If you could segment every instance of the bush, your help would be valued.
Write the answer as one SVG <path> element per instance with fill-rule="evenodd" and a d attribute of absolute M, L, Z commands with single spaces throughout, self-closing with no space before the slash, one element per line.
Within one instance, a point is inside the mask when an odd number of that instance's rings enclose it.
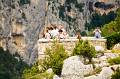
<path fill-rule="evenodd" d="M 104 36 L 108 36 L 119 31 L 119 28 L 118 30 L 116 24 L 118 23 L 115 21 L 110 22 L 109 24 L 105 24 L 103 28 L 102 29 L 102 35 Z"/>
<path fill-rule="evenodd" d="M 62 74 L 61 73 L 64 59 L 66 59 L 68 56 L 66 51 L 65 53 L 65 50 L 63 46 L 64 45 L 62 45 L 55 41 L 51 47 L 50 48 L 46 48 L 45 55 L 46 53 L 46 57 L 43 59 L 39 60 L 30 68 L 24 70 L 23 74 L 22 78 L 23 76 L 23 79 L 45 79 L 43 78 L 48 79 L 53 79 L 53 77 L 54 73 L 58 75 Z M 51 68 L 52 68 L 53 72 L 53 73 L 50 74 L 45 71 L 50 68 Z"/>
<path fill-rule="evenodd" d="M 0 49 L 0 79 L 21 79 L 22 73 L 25 68 L 28 68 L 28 66 L 25 62 L 24 63 L 20 57 L 13 55 L 12 56 L 8 50 L 6 51 L 4 51 L 1 47 Z M 15 57 L 19 58 L 19 62 L 16 58 Z"/>
<path fill-rule="evenodd" d="M 96 53 L 95 48 L 88 43 L 88 41 L 79 41 L 76 45 L 73 51 L 73 55 L 81 55 L 85 58 L 88 58 L 89 60 L 89 62 L 91 62 L 93 57 L 95 57 Z"/>
<path fill-rule="evenodd" d="M 60 75 L 62 70 L 63 62 L 68 56 L 67 52 L 65 52 L 65 50 L 62 44 L 57 43 L 59 42 L 54 42 L 52 46 L 50 48 L 46 48 L 45 54 L 47 55 L 43 62 L 43 63 L 42 67 L 43 65 L 44 69 L 45 70 L 49 68 L 52 68 L 54 73 L 58 75 Z"/>
<path fill-rule="evenodd" d="M 23 79 L 28 79 L 26 78 L 30 79 L 29 78 L 40 73 L 37 65 L 34 65 L 30 68 L 26 68 L 23 72 L 23 76 L 22 74 Z"/>
<path fill-rule="evenodd" d="M 118 67 L 114 74 L 111 76 L 111 79 L 120 79 L 120 68 Z"/>
<path fill-rule="evenodd" d="M 30 68 L 24 70 L 22 78 L 25 79 L 53 79 L 53 75 L 55 75 L 53 73 L 41 72 L 40 72 L 37 64 L 35 65 L 34 65 Z"/>
<path fill-rule="evenodd" d="M 112 65 L 116 64 L 120 64 L 120 57 L 116 57 L 116 58 L 109 59 L 108 62 L 109 63 Z"/>
<path fill-rule="evenodd" d="M 120 54 L 120 50 L 118 49 L 115 50 L 114 48 L 112 51 L 114 53 Z"/>
<path fill-rule="evenodd" d="M 87 36 L 87 35 L 86 31 L 82 31 L 80 34 L 82 35 L 80 36 Z"/>
<path fill-rule="evenodd" d="M 111 48 L 116 44 L 120 42 L 120 7 L 117 11 L 117 16 L 114 21 L 113 21 L 108 24 L 104 25 L 103 29 L 102 27 L 102 32 L 105 37 L 106 37 L 107 41 L 107 48 L 110 49 Z"/>
<path fill-rule="evenodd" d="M 120 32 L 116 32 L 118 33 L 115 33 L 111 35 L 106 37 L 107 41 L 107 48 L 110 49 L 116 44 L 120 42 Z"/>

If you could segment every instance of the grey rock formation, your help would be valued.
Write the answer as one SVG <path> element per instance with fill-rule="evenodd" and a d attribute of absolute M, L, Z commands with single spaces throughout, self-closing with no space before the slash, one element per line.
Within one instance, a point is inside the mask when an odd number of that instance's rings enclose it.
<path fill-rule="evenodd" d="M 83 31 L 85 30 L 85 26 L 86 22 L 89 22 L 90 20 L 91 15 L 95 12 L 94 5 L 97 2 L 104 1 L 102 0 L 47 0 L 46 3 L 47 7 L 46 12 L 46 21 L 45 23 L 47 27 L 47 25 L 52 23 L 53 24 L 59 25 L 60 24 L 64 25 L 68 33 L 72 36 L 74 36 L 76 32 L 77 30 L 78 32 L 78 30 L 82 32 Z M 119 2 L 120 1 L 110 0 L 107 2 L 105 3 L 107 4 L 109 3 L 114 5 L 115 3 L 117 7 Z M 100 12 L 102 12 L 101 10 Z"/>
<path fill-rule="evenodd" d="M 24 52 L 25 57 L 23 57 L 24 61 L 25 61 L 30 64 L 32 64 L 37 55 L 37 42 L 39 35 L 39 34 L 44 26 L 42 25 L 44 25 L 45 17 L 45 0 L 0 0 L 0 16 L 2 20 L 0 21 L 2 22 L 1 27 L 1 31 L 2 31 L 1 35 L 6 38 L 7 47 L 10 51 L 12 53 L 19 52 L 16 50 L 21 50 L 17 48 L 16 48 L 13 42 L 14 42 L 14 36 L 16 37 L 17 36 L 18 36 L 17 38 L 21 36 L 22 34 L 22 38 L 19 40 L 23 39 L 23 41 L 19 41 L 21 44 L 24 41 L 25 41 L 24 44 L 25 44 L 24 49 L 25 49 Z M 14 34 L 14 35 L 13 37 L 13 32 Z M 9 38 L 11 39 L 8 39 Z"/>
<path fill-rule="evenodd" d="M 72 0 L 74 1 L 66 0 L 55 0 L 57 1 L 53 0 L 48 0 L 47 3 L 48 6 L 46 16 L 47 14 L 46 19 L 46 25 L 48 24 L 52 24 L 50 23 L 58 25 L 60 24 L 64 25 L 68 33 L 72 36 L 74 36 L 76 31 L 79 30 L 83 31 L 84 30 L 84 26 L 86 21 L 89 17 L 88 3 L 87 5 L 88 0 Z"/>
<path fill-rule="evenodd" d="M 101 72 L 100 73 L 100 74 L 95 75 L 84 78 L 85 79 L 111 79 L 111 75 L 114 73 L 112 69 L 109 67 L 103 67 Z"/>
<path fill-rule="evenodd" d="M 46 70 L 47 73 L 52 74 L 53 72 L 52 68 L 48 68 L 50 69 Z"/>
<path fill-rule="evenodd" d="M 84 69 L 83 65 L 84 66 L 82 62 L 81 62 L 79 57 L 73 56 L 75 57 L 71 57 L 65 60 L 63 66 L 62 73 L 62 77 L 65 79 L 83 79 L 84 78 L 83 71 L 83 67 Z"/>
<path fill-rule="evenodd" d="M 84 65 L 81 61 L 79 56 L 73 56 L 69 58 L 64 61 L 62 72 L 62 78 L 65 79 L 83 79 L 84 77 L 84 75 L 89 74 L 93 71 L 93 69 L 92 65 Z"/>
<path fill-rule="evenodd" d="M 120 50 L 120 43 L 116 44 L 113 48 L 113 50 Z"/>
<path fill-rule="evenodd" d="M 96 58 L 93 58 L 93 62 L 95 62 L 94 66 L 95 64 L 95 67 L 102 67 L 100 68 L 105 67 L 106 67 L 110 65 L 108 62 L 108 59 L 113 58 L 119 57 L 119 55 L 114 53 L 103 53 L 105 54 Z"/>
<path fill-rule="evenodd" d="M 55 75 L 54 74 L 53 79 L 63 79 L 59 77 L 60 76 Z"/>

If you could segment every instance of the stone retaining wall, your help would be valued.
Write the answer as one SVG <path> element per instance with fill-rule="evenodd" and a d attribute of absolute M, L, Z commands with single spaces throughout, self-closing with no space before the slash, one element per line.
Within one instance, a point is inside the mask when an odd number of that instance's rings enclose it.
<path fill-rule="evenodd" d="M 45 56 L 44 53 L 45 49 L 48 47 L 50 47 L 53 41 L 51 38 L 50 40 L 44 39 L 39 39 L 38 42 L 38 58 L 41 58 Z M 61 42 L 64 46 L 67 52 L 68 51 L 70 54 L 72 52 L 74 48 L 76 43 L 76 42 L 79 40 L 74 37 L 71 37 L 67 39 L 60 39 L 60 44 Z M 102 39 L 97 39 L 93 37 L 82 37 L 83 40 L 88 40 L 90 44 L 94 46 L 94 47 L 99 46 L 101 46 L 105 51 L 106 47 L 106 39 L 100 38 Z"/>

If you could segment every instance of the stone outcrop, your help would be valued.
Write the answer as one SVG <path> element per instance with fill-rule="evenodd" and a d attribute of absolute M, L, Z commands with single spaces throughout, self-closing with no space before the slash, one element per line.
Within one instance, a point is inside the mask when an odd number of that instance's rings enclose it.
<path fill-rule="evenodd" d="M 73 56 L 68 58 L 69 59 L 64 60 L 63 69 L 62 68 L 61 78 L 66 79 L 111 79 L 111 75 L 115 72 L 113 71 L 116 70 L 119 66 L 120 68 L 120 65 L 115 65 L 109 66 L 109 64 L 107 64 L 107 58 L 111 58 L 109 57 L 113 58 L 118 56 L 117 55 L 110 53 L 112 54 L 108 53 L 103 56 L 106 56 L 105 60 L 101 55 L 101 59 L 97 59 L 99 60 L 99 62 L 95 62 L 93 59 L 93 61 L 96 63 L 94 64 L 96 68 L 102 68 L 100 72 L 95 74 L 91 74 L 95 72 L 95 70 L 94 70 L 92 65 L 88 64 L 89 65 L 85 65 L 81 62 L 83 61 L 81 57 L 77 56 Z M 97 64 L 100 66 L 95 65 Z M 88 76 L 88 77 L 85 76 L 89 75 Z M 103 64 L 104 63 L 106 64 Z"/>
<path fill-rule="evenodd" d="M 120 44 L 119 43 L 117 44 L 113 47 L 113 49 L 118 50 L 120 50 Z"/>
<path fill-rule="evenodd" d="M 120 68 L 120 65 L 112 65 L 114 66 L 107 67 L 103 67 L 101 72 L 98 74 L 93 75 L 88 77 L 83 78 L 85 79 L 111 79 L 111 77 L 114 72 L 114 70 L 116 70 L 119 66 Z"/>
<path fill-rule="evenodd" d="M 87 74 L 91 73 L 93 70 L 93 69 L 92 65 L 84 65 L 81 61 L 79 56 L 73 56 L 69 58 L 64 61 L 62 72 L 62 78 L 65 79 L 84 79 L 84 75 Z"/>
<path fill-rule="evenodd" d="M 117 53 L 120 53 L 120 43 L 119 43 L 115 45 L 112 50 Z"/>
<path fill-rule="evenodd" d="M 100 68 L 105 67 L 109 66 L 108 59 L 113 58 L 119 57 L 119 55 L 114 53 L 105 53 L 101 56 L 96 57 L 98 58 L 93 58 L 93 60 L 95 64 L 94 63 L 95 67 L 99 67 L 97 68 L 102 67 Z"/>
<path fill-rule="evenodd" d="M 111 79 L 111 75 L 114 73 L 112 69 L 109 67 L 103 67 L 101 72 L 100 73 L 100 74 L 95 75 L 84 78 L 85 79 Z"/>
<path fill-rule="evenodd" d="M 54 74 L 53 79 L 63 79 L 59 77 L 60 76 L 55 75 Z"/>

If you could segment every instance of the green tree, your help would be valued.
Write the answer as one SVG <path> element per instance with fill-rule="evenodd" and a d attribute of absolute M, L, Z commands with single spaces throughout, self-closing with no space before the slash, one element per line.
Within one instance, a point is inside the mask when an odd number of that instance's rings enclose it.
<path fill-rule="evenodd" d="M 117 12 L 117 16 L 114 21 L 113 21 L 109 23 L 104 25 L 102 29 L 102 33 L 104 36 L 108 36 L 115 33 L 120 31 L 120 9 L 118 9 Z"/>
<path fill-rule="evenodd" d="M 113 21 L 109 23 L 104 25 L 102 29 L 102 34 L 106 37 L 107 41 L 107 48 L 110 49 L 116 44 L 120 42 L 120 7 L 117 11 L 117 16 L 114 21 Z"/>
<path fill-rule="evenodd" d="M 46 60 L 44 64 L 44 67 L 48 68 L 52 68 L 54 73 L 58 75 L 60 75 L 62 70 L 63 62 L 68 56 L 68 55 L 63 46 L 63 45 L 57 42 L 54 42 L 52 46 L 50 48 L 46 48 L 45 54 L 47 55 Z"/>
<path fill-rule="evenodd" d="M 115 20 L 103 26 L 102 30 L 102 34 L 106 37 L 107 41 L 107 48 L 110 49 L 116 44 L 120 42 L 120 7 L 117 11 L 117 16 Z"/>
<path fill-rule="evenodd" d="M 108 36 L 118 31 L 118 29 L 116 27 L 117 22 L 115 21 L 113 21 L 108 24 L 104 25 L 104 27 L 102 29 L 102 35 L 104 36 Z"/>
<path fill-rule="evenodd" d="M 108 49 L 112 49 L 112 47 L 116 44 L 120 42 L 120 32 L 115 32 L 117 33 L 114 33 L 106 37 L 107 41 L 107 47 Z"/>
<path fill-rule="evenodd" d="M 96 52 L 94 47 L 89 44 L 88 41 L 79 41 L 76 45 L 73 51 L 73 55 L 82 55 L 85 59 L 88 58 L 89 60 L 89 62 L 91 62 L 93 57 L 97 56 L 96 55 Z"/>
<path fill-rule="evenodd" d="M 11 55 L 9 51 L 7 50 L 8 51 L 4 51 L 1 47 L 0 49 L 0 79 L 21 79 L 22 73 L 24 69 L 28 67 L 28 65 L 21 60 L 21 58 L 15 55 Z M 14 58 L 16 57 L 19 59 Z"/>

